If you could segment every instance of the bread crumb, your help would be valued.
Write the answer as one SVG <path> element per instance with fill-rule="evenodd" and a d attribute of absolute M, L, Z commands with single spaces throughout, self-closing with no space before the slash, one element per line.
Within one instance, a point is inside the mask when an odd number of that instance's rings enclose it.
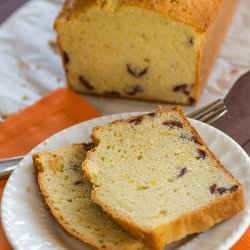
<path fill-rule="evenodd" d="M 214 167 L 210 168 L 210 172 L 213 173 L 217 172 L 216 171 L 216 169 L 217 168 Z"/>
<path fill-rule="evenodd" d="M 42 66 L 38 64 L 36 65 L 35 66 L 36 69 L 41 69 L 42 67 Z"/>
<path fill-rule="evenodd" d="M 8 118 L 11 114 L 7 114 L 1 111 L 0 112 L 0 122 L 2 119 L 2 121 Z"/>
<path fill-rule="evenodd" d="M 18 63 L 21 68 L 24 69 L 29 69 L 30 67 L 31 66 L 22 59 L 18 59 Z"/>
<path fill-rule="evenodd" d="M 27 96 L 23 96 L 22 99 L 24 101 L 28 101 L 29 99 L 29 97 Z"/>
<path fill-rule="evenodd" d="M 232 75 L 238 72 L 238 69 L 236 68 L 232 68 L 230 72 Z"/>
<path fill-rule="evenodd" d="M 168 176 L 167 181 L 171 183 L 172 181 L 173 183 L 173 178 L 169 177 Z"/>
<path fill-rule="evenodd" d="M 151 182 L 152 186 L 155 186 L 156 184 L 156 180 L 152 180 Z"/>
<path fill-rule="evenodd" d="M 26 190 L 28 193 L 32 192 L 32 189 L 29 185 Z"/>
<path fill-rule="evenodd" d="M 52 50 L 57 54 L 59 54 L 59 48 L 58 43 L 54 40 L 50 40 L 48 43 Z"/>

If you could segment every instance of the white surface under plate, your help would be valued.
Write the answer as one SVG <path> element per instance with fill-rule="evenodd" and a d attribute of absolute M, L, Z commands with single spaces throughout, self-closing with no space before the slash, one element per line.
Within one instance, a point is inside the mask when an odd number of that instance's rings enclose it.
<path fill-rule="evenodd" d="M 2 220 L 5 232 L 13 248 L 18 250 L 39 249 L 45 250 L 50 249 L 88 249 L 86 245 L 72 238 L 65 233 L 51 216 L 45 207 L 41 199 L 33 172 L 32 159 L 32 154 L 37 151 L 46 150 L 55 150 L 71 143 L 86 142 L 90 141 L 89 136 L 93 126 L 106 124 L 115 119 L 124 118 L 130 114 L 126 113 L 98 118 L 81 123 L 60 132 L 51 137 L 31 151 L 20 163 L 9 179 L 3 194 L 2 205 Z M 207 144 L 215 154 L 244 185 L 246 205 L 246 209 L 242 212 L 230 219 L 217 225 L 209 230 L 203 233 L 189 237 L 183 240 L 170 245 L 166 249 L 197 250 L 202 248 L 202 250 L 222 250 L 229 249 L 241 236 L 248 226 L 250 221 L 250 161 L 247 155 L 236 142 L 226 135 L 213 127 L 197 121 L 191 120 L 192 125 L 197 129 Z"/>

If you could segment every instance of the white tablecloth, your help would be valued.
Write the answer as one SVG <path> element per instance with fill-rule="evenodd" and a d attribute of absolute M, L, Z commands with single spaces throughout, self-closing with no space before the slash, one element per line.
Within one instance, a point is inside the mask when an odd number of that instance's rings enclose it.
<path fill-rule="evenodd" d="M 27 3 L 12 15 L 0 28 L 0 114 L 10 114 L 33 103 L 47 93 L 57 88 L 65 85 L 65 79 L 64 74 L 59 56 L 54 52 L 48 42 L 55 40 L 55 33 L 53 29 L 53 22 L 58 13 L 63 1 L 61 0 L 32 0 Z M 250 69 L 250 0 L 241 0 L 236 14 L 211 75 L 198 104 L 196 108 L 204 105 L 218 98 L 224 98 L 237 79 L 243 74 Z M 119 112 L 153 110 L 159 103 L 152 103 L 117 99 L 117 100 L 96 97 L 87 96 L 83 97 L 88 101 L 102 114 L 121 113 Z M 184 111 L 192 111 L 194 107 L 185 107 Z"/>

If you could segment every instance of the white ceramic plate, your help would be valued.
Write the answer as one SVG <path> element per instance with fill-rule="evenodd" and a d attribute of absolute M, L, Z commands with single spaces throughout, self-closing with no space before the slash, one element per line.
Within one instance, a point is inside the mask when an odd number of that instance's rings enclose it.
<path fill-rule="evenodd" d="M 4 191 L 2 201 L 2 221 L 7 238 L 14 249 L 26 250 L 31 249 L 40 249 L 44 250 L 51 249 L 89 249 L 84 244 L 72 238 L 66 234 L 54 220 L 45 207 L 40 197 L 38 189 L 33 173 L 32 158 L 32 154 L 37 151 L 46 150 L 54 150 L 72 143 L 82 142 L 83 141 L 88 142 L 91 131 L 94 126 L 106 124 L 115 119 L 123 118 L 135 113 L 127 113 L 103 117 L 87 121 L 68 128 L 52 136 L 38 146 L 27 155 L 20 163 L 9 179 Z M 169 246 L 167 249 L 196 250 L 201 249 L 206 250 L 210 249 L 222 250 L 230 248 L 241 236 L 248 226 L 250 222 L 250 162 L 249 158 L 239 145 L 226 135 L 213 127 L 191 119 L 191 124 L 195 127 L 215 154 L 243 184 L 245 189 L 246 208 L 243 212 L 203 233 L 190 237 Z"/>

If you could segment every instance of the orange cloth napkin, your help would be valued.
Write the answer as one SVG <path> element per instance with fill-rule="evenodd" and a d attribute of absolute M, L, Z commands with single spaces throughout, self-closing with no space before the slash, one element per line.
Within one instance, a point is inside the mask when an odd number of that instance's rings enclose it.
<path fill-rule="evenodd" d="M 78 95 L 67 88 L 61 88 L 49 94 L 33 105 L 8 118 L 0 126 L 0 158 L 12 157 L 26 154 L 38 144 L 53 134 L 63 129 L 80 122 L 99 116 L 98 112 L 87 103 Z M 4 235 L 2 227 L 0 222 L 0 250 L 10 250 L 11 247 Z M 0 180 L 0 199 L 1 199 L 3 190 L 7 180 Z"/>
<path fill-rule="evenodd" d="M 67 88 L 61 88 L 46 96 L 33 105 L 10 117 L 6 121 L 0 125 L 0 158 L 10 157 L 27 154 L 29 151 L 42 141 L 51 135 L 63 129 L 79 122 L 100 116 L 88 103 L 87 103 L 80 97 Z M 250 229 L 249 229 L 232 249 L 233 250 L 250 250 Z M 0 250 L 10 250 L 11 247 L 4 235 L 3 229 L 0 224 Z M 0 199 L 1 199 L 3 190 L 7 180 L 2 180 L 0 183 Z"/>
<path fill-rule="evenodd" d="M 0 158 L 17 156 L 26 154 L 34 147 L 48 137 L 54 134 L 54 133 L 79 122 L 99 116 L 97 112 L 78 95 L 66 88 L 61 88 L 46 96 L 33 105 L 10 117 L 0 125 L 0 143 L 1 147 L 0 154 Z"/>

